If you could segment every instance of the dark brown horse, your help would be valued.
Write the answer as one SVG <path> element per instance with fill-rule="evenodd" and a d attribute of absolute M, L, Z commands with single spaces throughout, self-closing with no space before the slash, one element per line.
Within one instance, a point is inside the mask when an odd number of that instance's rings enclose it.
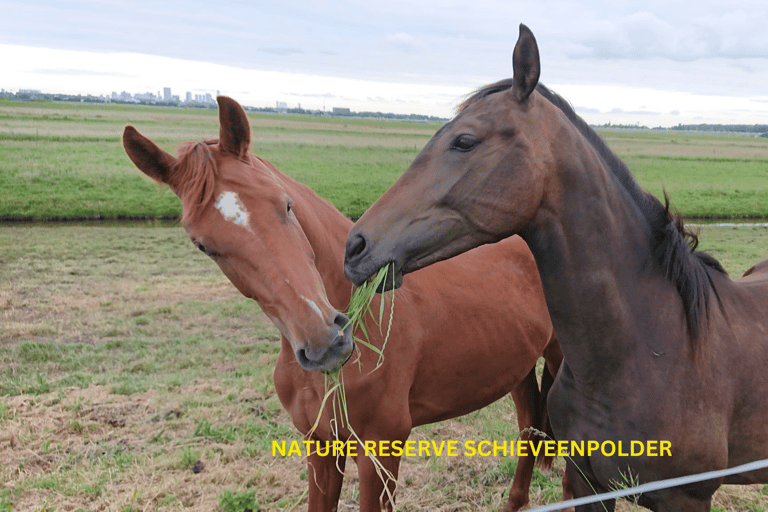
<path fill-rule="evenodd" d="M 667 206 L 640 189 L 625 165 L 563 99 L 538 84 L 540 67 L 537 43 L 529 29 L 522 25 L 513 56 L 513 78 L 482 88 L 464 102 L 455 118 L 438 131 L 402 176 L 359 220 L 348 236 L 345 270 L 352 282 L 361 283 L 380 267 L 392 261 L 401 275 L 517 233 L 527 242 L 536 258 L 549 310 L 566 359 L 549 396 L 549 415 L 558 439 L 574 441 L 670 441 L 672 456 L 573 455 L 568 464 L 576 497 L 605 491 L 629 473 L 644 482 L 735 466 L 768 457 L 768 279 L 763 271 L 732 282 L 715 259 L 694 249 L 696 244 Z M 711 497 L 722 481 L 708 482 L 649 493 L 639 497 L 642 505 L 657 511 L 709 511 Z M 762 470 L 725 479 L 725 483 L 768 483 L 768 471 Z M 580 510 L 604 510 L 599 503 Z"/>
<path fill-rule="evenodd" d="M 304 434 L 309 433 L 319 414 L 326 384 L 322 371 L 336 370 L 347 360 L 353 349 L 346 318 L 341 312 L 350 304 L 351 286 L 343 274 L 344 243 L 353 223 L 310 189 L 279 172 L 272 164 L 249 153 L 251 129 L 244 110 L 233 100 L 219 96 L 220 140 L 191 143 L 182 148 L 177 159 L 128 126 L 123 135 L 124 146 L 133 163 L 149 176 L 168 185 L 182 199 L 184 214 L 182 222 L 194 245 L 211 257 L 243 295 L 255 299 L 282 333 L 282 345 L 274 375 L 276 392 L 296 427 Z M 413 427 L 462 415 L 483 407 L 511 392 L 516 405 L 519 428 L 543 428 L 543 413 L 533 365 L 544 352 L 551 375 L 555 374 L 562 358 L 552 327 L 533 258 L 523 241 L 516 237 L 420 272 L 396 293 L 394 318 L 382 365 L 377 370 L 378 354 L 359 346 L 359 365 L 355 358 L 342 368 L 350 423 L 361 441 L 406 440 Z M 341 490 L 346 459 L 312 452 L 309 458 L 309 511 L 335 511 Z M 369 511 L 391 508 L 389 493 L 394 493 L 394 481 L 388 482 L 388 493 L 373 461 L 358 450 L 360 510 Z M 527 456 L 520 459 L 505 511 L 517 510 L 528 502 L 528 491 L 535 457 Z M 336 429 L 328 406 L 310 438 L 318 440 L 348 439 L 352 433 L 346 428 Z M 396 479 L 401 457 L 380 455 L 377 460 Z M 381 348 L 384 336 L 370 321 L 367 330 L 374 345 Z M 488 300 L 504 295 L 505 301 Z"/>

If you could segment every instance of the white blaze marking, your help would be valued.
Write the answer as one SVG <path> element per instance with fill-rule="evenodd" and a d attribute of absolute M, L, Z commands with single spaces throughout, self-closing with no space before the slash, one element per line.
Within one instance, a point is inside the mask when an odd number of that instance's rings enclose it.
<path fill-rule="evenodd" d="M 235 192 L 228 191 L 222 193 L 219 197 L 215 206 L 226 220 L 250 230 L 249 219 L 249 214 L 239 197 Z"/>
<path fill-rule="evenodd" d="M 315 302 L 303 296 L 301 296 L 302 299 L 309 304 L 322 320 L 324 318 L 320 309 L 316 304 Z"/>

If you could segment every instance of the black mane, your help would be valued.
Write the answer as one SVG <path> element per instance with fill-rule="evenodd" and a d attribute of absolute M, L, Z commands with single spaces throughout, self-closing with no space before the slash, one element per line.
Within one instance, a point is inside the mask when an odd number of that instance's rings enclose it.
<path fill-rule="evenodd" d="M 692 340 L 698 339 L 702 317 L 706 318 L 712 285 L 707 268 L 725 274 L 721 264 L 712 256 L 696 249 L 698 245 L 698 237 L 685 227 L 681 216 L 670 211 L 669 199 L 665 193 L 664 203 L 651 194 L 642 190 L 631 174 L 625 163 L 612 151 L 601 137 L 582 119 L 578 116 L 568 102 L 542 84 L 537 84 L 536 91 L 565 114 L 568 119 L 592 147 L 606 168 L 610 169 L 617 181 L 630 197 L 649 226 L 652 236 L 652 253 L 664 274 L 675 286 L 682 300 L 688 329 Z M 460 114 L 469 105 L 492 94 L 511 89 L 514 83 L 512 79 L 506 79 L 481 88 L 464 101 L 457 110 Z"/>

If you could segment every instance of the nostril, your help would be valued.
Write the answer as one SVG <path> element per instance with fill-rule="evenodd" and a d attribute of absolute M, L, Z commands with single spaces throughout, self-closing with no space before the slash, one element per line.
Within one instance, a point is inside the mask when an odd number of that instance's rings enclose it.
<path fill-rule="evenodd" d="M 348 241 L 347 248 L 347 259 L 351 259 L 359 257 L 366 250 L 367 244 L 365 237 L 361 234 L 357 234 Z"/>
<path fill-rule="evenodd" d="M 343 329 L 347 327 L 350 322 L 349 318 L 341 312 L 337 313 L 334 319 L 334 324 L 340 328 Z"/>
<path fill-rule="evenodd" d="M 336 343 L 341 344 L 346 344 L 347 340 L 347 329 L 351 322 L 347 316 L 341 313 L 337 313 L 334 319 L 334 325 L 338 328 L 338 332 L 336 336 Z"/>

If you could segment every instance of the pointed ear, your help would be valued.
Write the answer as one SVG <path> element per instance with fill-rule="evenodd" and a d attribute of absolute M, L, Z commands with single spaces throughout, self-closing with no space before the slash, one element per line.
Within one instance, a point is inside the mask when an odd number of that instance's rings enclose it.
<path fill-rule="evenodd" d="M 134 164 L 143 172 L 155 180 L 162 183 L 168 183 L 171 168 L 176 160 L 173 156 L 164 151 L 147 138 L 140 134 L 134 127 L 129 125 L 125 127 L 123 135 L 123 145 L 127 154 Z"/>
<path fill-rule="evenodd" d="M 220 133 L 219 142 L 221 149 L 240 157 L 246 156 L 250 143 L 250 125 L 245 112 L 241 105 L 231 98 L 223 96 L 218 96 L 217 100 L 219 107 Z"/>
<path fill-rule="evenodd" d="M 516 99 L 520 102 L 525 101 L 534 90 L 538 83 L 540 72 L 540 63 L 539 52 L 536 40 L 531 30 L 523 24 L 520 24 L 520 29 L 519 38 L 516 44 L 513 55 L 513 68 L 514 92 Z"/>

